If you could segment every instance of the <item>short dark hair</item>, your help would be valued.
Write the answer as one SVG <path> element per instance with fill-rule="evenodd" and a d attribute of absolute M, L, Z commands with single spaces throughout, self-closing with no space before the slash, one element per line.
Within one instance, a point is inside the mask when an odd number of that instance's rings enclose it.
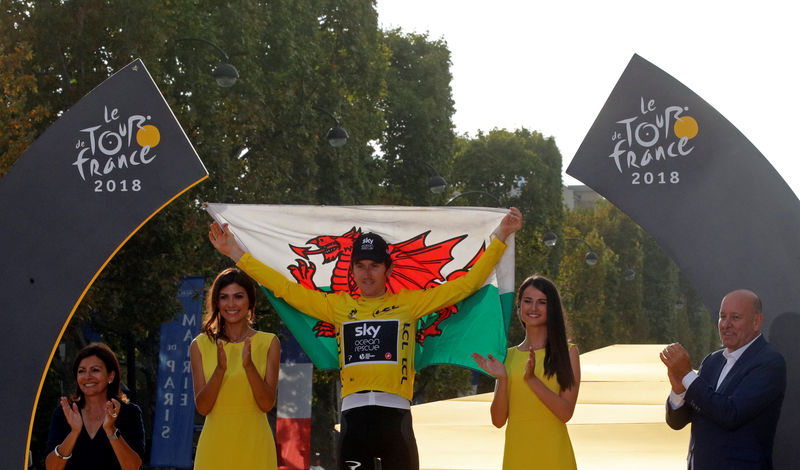
<path fill-rule="evenodd" d="M 115 398 L 122 402 L 128 402 L 126 395 L 121 390 L 121 373 L 119 363 L 115 354 L 105 343 L 91 343 L 80 350 L 74 360 L 72 368 L 73 376 L 76 380 L 76 388 L 70 398 L 72 402 L 76 402 L 81 409 L 85 406 L 85 397 L 77 382 L 77 374 L 80 364 L 85 358 L 94 356 L 101 360 L 104 364 L 108 372 L 114 372 L 114 377 L 112 381 L 108 386 L 106 390 L 108 400 Z"/>
<path fill-rule="evenodd" d="M 220 313 L 219 304 L 220 290 L 231 284 L 236 284 L 240 286 L 244 289 L 248 296 L 250 315 L 249 322 L 253 323 L 256 302 L 255 291 L 255 284 L 252 279 L 243 272 L 237 268 L 232 267 L 224 270 L 219 273 L 213 282 L 209 290 L 206 300 L 206 312 L 203 319 L 202 330 L 207 336 L 215 341 L 218 339 L 229 340 L 224 331 L 225 320 Z"/>

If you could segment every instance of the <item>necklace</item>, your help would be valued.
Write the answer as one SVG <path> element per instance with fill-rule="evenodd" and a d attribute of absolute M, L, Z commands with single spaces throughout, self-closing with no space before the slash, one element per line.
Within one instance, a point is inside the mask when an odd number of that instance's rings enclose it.
<path fill-rule="evenodd" d="M 250 336 L 251 336 L 251 331 L 249 328 L 239 337 L 235 339 L 229 334 L 225 333 L 228 338 L 230 343 L 239 343 L 241 342 Z"/>
<path fill-rule="evenodd" d="M 84 410 L 82 410 L 82 414 L 84 415 L 86 420 L 99 422 L 103 420 L 105 416 L 105 413 L 103 413 L 98 416 L 94 417 L 90 415 L 88 411 Z"/>

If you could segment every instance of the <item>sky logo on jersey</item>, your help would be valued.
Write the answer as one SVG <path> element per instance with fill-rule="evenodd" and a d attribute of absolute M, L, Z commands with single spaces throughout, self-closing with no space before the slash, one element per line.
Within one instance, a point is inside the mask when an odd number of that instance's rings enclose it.
<path fill-rule="evenodd" d="M 360 363 L 387 363 L 394 364 L 397 360 L 391 360 L 397 356 L 399 324 L 399 320 L 373 320 L 342 323 L 343 337 L 344 367 Z"/>
<path fill-rule="evenodd" d="M 358 337 L 365 336 L 369 336 L 373 338 L 376 338 L 381 328 L 381 325 L 375 326 L 371 326 L 365 322 L 362 326 L 355 327 L 355 336 Z"/>

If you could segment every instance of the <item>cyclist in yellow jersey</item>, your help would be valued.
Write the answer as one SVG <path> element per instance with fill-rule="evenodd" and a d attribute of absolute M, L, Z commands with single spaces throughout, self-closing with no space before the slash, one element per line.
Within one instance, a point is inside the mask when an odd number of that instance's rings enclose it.
<path fill-rule="evenodd" d="M 373 469 L 375 460 L 380 458 L 383 470 L 415 470 L 419 468 L 418 454 L 411 424 L 410 402 L 413 392 L 414 368 L 414 342 L 418 318 L 458 302 L 479 289 L 505 250 L 505 239 L 522 227 L 522 217 L 519 209 L 511 208 L 495 232 L 495 238 L 480 258 L 466 275 L 431 289 L 388 292 L 386 284 L 392 270 L 386 241 L 377 234 L 365 233 L 357 238 L 353 247 L 351 270 L 362 296 L 355 298 L 346 292 L 326 293 L 310 289 L 289 280 L 278 272 L 255 259 L 241 248 L 227 227 L 214 223 L 210 226 L 209 239 L 220 252 L 234 260 L 240 268 L 295 308 L 311 316 L 335 325 L 336 329 L 343 396 L 339 456 L 339 469 Z"/>

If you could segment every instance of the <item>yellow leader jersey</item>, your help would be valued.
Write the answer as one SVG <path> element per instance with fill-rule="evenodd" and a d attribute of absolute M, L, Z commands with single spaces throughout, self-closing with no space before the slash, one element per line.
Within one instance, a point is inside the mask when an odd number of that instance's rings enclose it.
<path fill-rule="evenodd" d="M 320 320 L 333 324 L 336 329 L 342 396 L 364 390 L 390 392 L 410 400 L 413 394 L 415 341 L 418 319 L 428 314 L 459 302 L 480 288 L 504 252 L 507 245 L 495 238 L 487 249 L 466 275 L 429 289 L 411 290 L 404 289 L 397 293 L 386 292 L 383 296 L 375 298 L 354 297 L 345 292 L 328 293 L 310 289 L 289 280 L 278 272 L 245 253 L 236 265 L 247 274 L 298 310 Z M 503 321 L 499 312 L 497 321 Z"/>

